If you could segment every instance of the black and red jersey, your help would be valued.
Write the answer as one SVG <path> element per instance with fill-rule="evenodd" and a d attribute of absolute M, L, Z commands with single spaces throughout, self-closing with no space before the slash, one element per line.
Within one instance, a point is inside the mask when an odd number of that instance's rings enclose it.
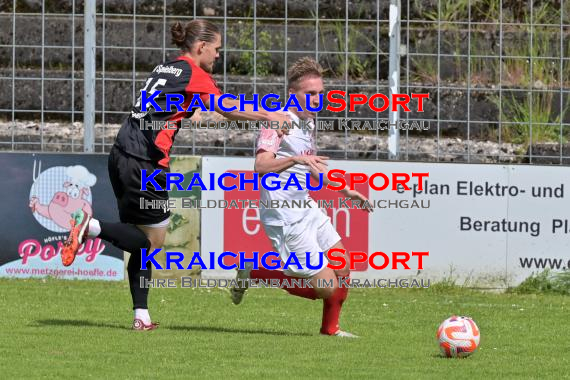
<path fill-rule="evenodd" d="M 186 110 L 192 101 L 194 94 L 198 94 L 204 103 L 209 99 L 210 94 L 222 95 L 211 75 L 198 66 L 189 57 L 181 56 L 174 60 L 165 62 L 157 66 L 149 76 L 142 91 L 146 91 L 147 99 L 156 91 L 161 91 L 160 95 L 154 98 L 155 103 L 164 111 L 159 113 L 152 107 L 147 104 L 146 111 L 141 112 L 141 96 L 133 107 L 130 115 L 120 129 L 115 142 L 116 146 L 129 155 L 145 160 L 153 161 L 158 165 L 165 168 L 169 167 L 170 153 L 175 137 L 179 130 L 182 119 L 191 117 L 195 110 L 184 111 L 180 111 L 174 106 L 166 110 L 166 94 L 176 94 L 182 96 L 184 100 L 181 106 Z M 175 121 L 177 125 L 176 129 L 159 129 L 145 128 L 145 123 L 154 121 Z"/>

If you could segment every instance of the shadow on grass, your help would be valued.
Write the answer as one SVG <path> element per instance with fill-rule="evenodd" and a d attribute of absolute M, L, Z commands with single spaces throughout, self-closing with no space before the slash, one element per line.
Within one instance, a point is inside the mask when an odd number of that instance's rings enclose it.
<path fill-rule="evenodd" d="M 193 331 L 206 332 L 227 333 L 250 334 L 261 334 L 265 335 L 286 336 L 314 336 L 314 334 L 306 333 L 295 333 L 280 331 L 257 329 L 240 329 L 223 327 L 203 326 L 187 326 L 189 325 L 181 326 L 174 325 L 172 326 L 165 326 L 166 329 L 182 331 Z"/>
<path fill-rule="evenodd" d="M 453 361 L 470 360 L 471 356 L 472 355 L 470 355 L 463 357 L 448 357 L 440 353 L 435 353 L 431 355 L 430 356 L 435 359 L 448 360 L 451 362 Z"/>
<path fill-rule="evenodd" d="M 31 326 L 40 327 L 50 326 L 87 327 L 94 327 L 111 328 L 125 330 L 130 328 L 130 324 L 129 326 L 122 324 L 113 324 L 101 322 L 95 322 L 87 320 L 79 320 L 57 319 L 46 319 L 42 320 L 35 320 L 36 324 Z"/>
<path fill-rule="evenodd" d="M 314 334 L 306 333 L 293 333 L 280 331 L 257 329 L 241 329 L 210 326 L 194 326 L 186 325 L 182 326 L 178 325 L 160 325 L 159 329 L 182 331 L 193 331 L 202 332 L 225 333 L 248 334 L 256 334 L 280 336 L 314 336 Z M 59 319 L 44 319 L 42 320 L 35 320 L 36 324 L 31 325 L 35 327 L 56 326 L 79 327 L 96 327 L 126 330 L 130 330 L 130 325 L 103 323 L 95 322 L 87 320 Z"/>

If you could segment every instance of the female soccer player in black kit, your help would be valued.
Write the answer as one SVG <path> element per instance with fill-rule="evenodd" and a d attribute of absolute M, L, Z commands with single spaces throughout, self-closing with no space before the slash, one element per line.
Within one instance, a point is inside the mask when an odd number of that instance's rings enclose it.
<path fill-rule="evenodd" d="M 221 45 L 221 34 L 215 25 L 205 20 L 193 20 L 183 26 L 178 22 L 171 27 L 172 40 L 182 51 L 180 56 L 157 66 L 149 76 L 142 91 L 146 91 L 147 99 L 156 91 L 162 91 L 154 100 L 165 112 L 157 112 L 151 107 L 142 112 L 141 96 L 120 129 L 110 153 L 108 163 L 109 174 L 118 205 L 121 223 L 112 223 L 96 220 L 82 210 L 73 213 L 72 228 L 62 250 L 63 265 L 71 265 L 80 246 L 86 237 L 99 237 L 126 251 L 131 253 L 127 268 L 134 312 L 133 330 L 153 330 L 159 325 L 151 322 L 147 306 L 148 289 L 140 286 L 141 278 L 151 280 L 151 268 L 141 270 L 141 249 L 146 248 L 150 252 L 163 246 L 170 214 L 167 210 L 140 208 L 140 200 L 168 200 L 168 191 L 155 191 L 154 186 L 148 186 L 146 191 L 141 191 L 141 170 L 146 169 L 148 174 L 157 169 L 163 169 L 160 174 L 154 177 L 156 182 L 165 189 L 171 149 L 182 119 L 192 116 L 194 108 L 189 113 L 166 109 L 166 94 L 177 94 L 183 97 L 182 109 L 186 110 L 191 103 L 193 95 L 197 94 L 209 110 L 210 94 L 214 95 L 216 111 L 232 120 L 277 121 L 281 124 L 290 120 L 285 114 L 261 110 L 253 112 L 253 105 L 245 105 L 244 111 L 223 112 L 218 106 L 218 97 L 222 95 L 211 75 L 215 61 L 219 56 Z M 177 129 L 141 129 L 141 124 L 153 121 L 164 121 L 177 122 Z M 239 107 L 238 100 L 223 99 L 224 108 Z"/>

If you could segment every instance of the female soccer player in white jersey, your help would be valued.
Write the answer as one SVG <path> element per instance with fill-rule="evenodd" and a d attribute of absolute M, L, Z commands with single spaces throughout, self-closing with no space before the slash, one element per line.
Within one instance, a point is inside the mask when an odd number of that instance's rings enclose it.
<path fill-rule="evenodd" d="M 166 173 L 169 169 L 170 154 L 175 138 L 181 127 L 181 120 L 192 116 L 195 110 L 181 111 L 167 108 L 167 95 L 175 94 L 184 99 L 183 108 L 187 108 L 197 94 L 209 109 L 210 94 L 218 99 L 222 94 L 212 77 L 212 71 L 222 45 L 222 36 L 217 26 L 206 20 L 193 20 L 184 25 L 178 22 L 171 27 L 172 40 L 181 50 L 179 56 L 158 65 L 148 77 L 145 88 L 152 94 L 156 89 L 162 92 L 154 100 L 165 112 L 160 112 L 150 109 L 142 113 L 140 100 L 135 105 L 119 131 L 109 157 L 108 170 L 119 210 L 120 224 L 96 219 L 79 209 L 73 216 L 71 231 L 62 251 L 62 260 L 65 267 L 72 264 L 79 249 L 86 238 L 98 236 L 131 254 L 127 268 L 134 312 L 133 330 L 154 330 L 158 325 L 152 322 L 148 310 L 148 289 L 140 285 L 142 279 L 150 281 L 152 273 L 150 265 L 146 270 L 141 270 L 141 249 L 145 248 L 151 252 L 163 245 L 169 223 L 169 210 L 140 209 L 140 199 L 168 201 L 168 192 L 150 188 L 146 191 L 141 191 L 141 169 L 151 172 L 156 169 L 164 169 L 157 177 L 157 182 L 162 188 L 166 188 Z M 216 101 L 216 110 L 230 120 L 276 121 L 281 125 L 290 119 L 285 115 L 278 112 L 256 111 L 248 104 L 243 111 L 226 112 L 218 106 Z M 176 122 L 176 129 L 144 130 L 140 128 L 141 121 L 149 122 L 160 121 Z M 239 101 L 226 99 L 223 104 L 228 108 L 239 105 Z"/>
<path fill-rule="evenodd" d="M 293 123 L 302 119 L 314 128 L 299 128 L 291 129 L 288 135 L 281 137 L 273 129 L 263 129 L 257 138 L 255 167 L 255 171 L 262 175 L 269 173 L 283 173 L 286 179 L 293 172 L 305 190 L 305 173 L 310 172 L 312 176 L 318 178 L 318 173 L 324 173 L 324 183 L 329 183 L 326 179 L 326 157 L 316 155 L 314 113 L 306 110 L 306 94 L 310 95 L 310 105 L 315 109 L 319 104 L 319 95 L 324 93 L 321 66 L 312 58 L 301 58 L 291 66 L 288 72 L 288 84 L 290 94 L 295 94 L 303 111 L 289 111 Z M 308 191 L 294 189 L 269 191 L 261 188 L 261 201 L 282 200 L 310 200 L 313 208 L 290 208 L 260 209 L 260 216 L 263 227 L 274 248 L 280 255 L 282 261 L 286 262 L 291 252 L 311 252 L 309 259 L 314 266 L 318 265 L 320 252 L 325 252 L 333 248 L 344 249 L 339 235 L 333 226 L 330 219 L 310 197 Z M 244 270 L 238 272 L 238 278 L 291 280 L 296 277 L 310 278 L 312 287 L 290 287 L 286 289 L 290 294 L 313 300 L 319 298 L 323 299 L 323 316 L 320 334 L 347 337 L 357 337 L 339 328 L 339 318 L 342 306 L 348 295 L 348 287 L 339 285 L 339 278 L 343 284 L 348 282 L 349 275 L 348 262 L 345 268 L 335 271 L 326 266 L 327 260 L 323 258 L 324 266 L 320 269 L 306 269 L 306 257 L 304 253 L 298 257 L 302 270 L 293 265 L 284 271 L 262 269 L 252 270 L 250 265 Z M 232 300 L 235 304 L 240 304 L 246 288 L 233 288 L 231 292 Z M 355 200 L 366 201 L 366 197 L 359 192 L 344 189 L 344 196 Z M 326 282 L 317 280 L 332 281 L 333 287 L 318 286 Z"/>

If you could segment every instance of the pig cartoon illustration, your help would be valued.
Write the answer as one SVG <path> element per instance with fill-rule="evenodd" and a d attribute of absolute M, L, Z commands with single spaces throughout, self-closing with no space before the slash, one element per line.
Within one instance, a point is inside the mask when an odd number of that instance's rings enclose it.
<path fill-rule="evenodd" d="M 30 197 L 29 207 L 33 213 L 50 220 L 60 229 L 67 232 L 70 228 L 71 214 L 78 209 L 82 209 L 91 216 L 92 212 L 90 187 L 94 186 L 96 182 L 96 177 L 87 170 L 84 166 L 76 165 L 77 166 L 61 167 L 52 168 L 42 174 L 36 182 L 50 182 L 51 191 L 44 188 L 42 192 L 45 204 L 40 199 L 33 191 Z M 59 169 L 60 175 L 52 176 L 49 181 L 40 181 L 45 173 L 54 169 Z M 48 202 L 46 199 L 46 194 L 53 194 Z"/>

